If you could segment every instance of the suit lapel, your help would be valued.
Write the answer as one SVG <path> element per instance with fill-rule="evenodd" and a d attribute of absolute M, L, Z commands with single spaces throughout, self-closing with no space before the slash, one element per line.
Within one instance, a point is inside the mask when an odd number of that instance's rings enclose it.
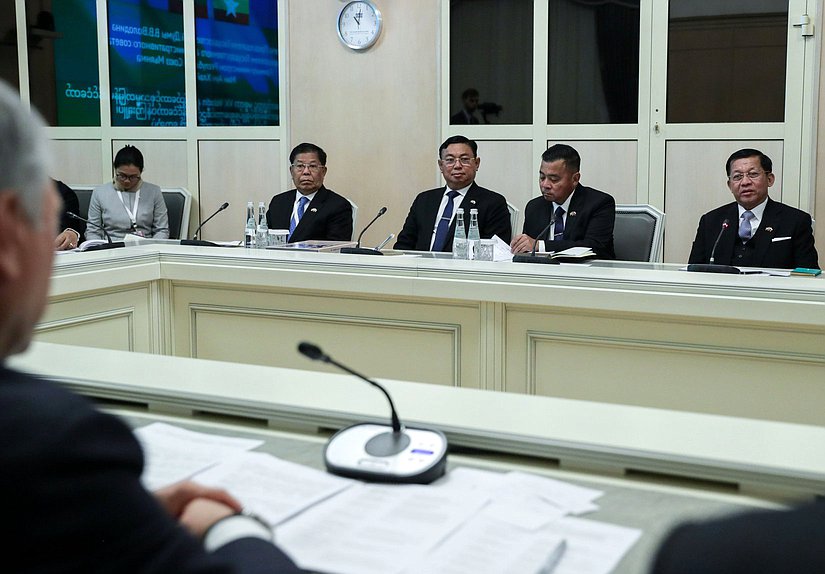
<path fill-rule="evenodd" d="M 751 240 L 754 242 L 754 261 L 757 266 L 761 266 L 770 248 L 775 235 L 774 231 L 776 227 L 779 208 L 776 203 L 768 199 L 759 228 Z"/>
<path fill-rule="evenodd" d="M 566 219 L 564 228 L 563 239 L 572 239 L 574 230 L 578 227 L 579 213 L 581 211 L 586 200 L 586 193 L 581 185 L 577 185 L 572 197 Z"/>
<path fill-rule="evenodd" d="M 327 197 L 327 190 L 322 186 L 316 193 L 314 197 L 306 207 L 304 214 L 295 229 L 294 235 L 299 235 L 299 231 L 303 233 L 313 228 L 320 212 Z"/>

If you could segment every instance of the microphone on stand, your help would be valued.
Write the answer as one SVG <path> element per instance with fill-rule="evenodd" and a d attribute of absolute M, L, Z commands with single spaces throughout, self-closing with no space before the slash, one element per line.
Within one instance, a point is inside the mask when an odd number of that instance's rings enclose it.
<path fill-rule="evenodd" d="M 106 244 L 93 245 L 85 248 L 84 251 L 91 251 L 102 250 L 125 247 L 125 242 L 122 241 L 118 242 L 113 242 L 111 237 L 103 225 L 99 225 L 100 228 L 107 240 Z M 90 225 L 97 227 L 97 225 L 93 224 L 88 220 L 70 211 L 65 212 L 70 218 L 82 221 L 87 223 L 87 227 Z"/>
<path fill-rule="evenodd" d="M 191 239 L 182 239 L 180 243 L 181 245 L 196 246 L 219 246 L 212 242 L 198 239 L 198 235 L 205 224 L 218 214 L 229 207 L 229 202 L 224 202 L 216 211 L 200 224 L 193 234 Z"/>
<path fill-rule="evenodd" d="M 709 260 L 709 264 L 689 264 L 687 267 L 687 271 L 692 272 L 708 272 L 717 273 L 740 274 L 741 270 L 735 266 L 725 265 L 719 265 L 715 264 L 715 252 L 723 234 L 729 226 L 729 219 L 725 219 L 722 223 L 721 228 L 713 245 Z"/>
<path fill-rule="evenodd" d="M 529 263 L 552 264 L 559 264 L 559 261 L 552 259 L 548 256 L 536 256 L 537 246 L 542 237 L 546 235 L 555 223 L 556 219 L 555 211 L 553 210 L 549 224 L 538 234 L 534 242 L 533 249 L 529 255 L 522 254 L 514 255 L 513 260 L 514 263 Z"/>
<path fill-rule="evenodd" d="M 386 213 L 388 207 L 382 207 L 373 219 L 361 232 L 358 237 L 356 247 L 346 247 L 341 249 L 340 252 L 346 254 L 384 255 L 378 248 L 361 248 L 361 238 L 369 227 L 380 217 Z"/>
<path fill-rule="evenodd" d="M 391 414 L 391 424 L 358 423 L 339 430 L 327 443 L 324 454 L 325 464 L 328 470 L 334 474 L 380 482 L 427 484 L 442 476 L 446 471 L 447 439 L 441 431 L 430 429 L 406 427 L 401 423 L 390 394 L 383 386 L 329 357 L 316 345 L 302 341 L 298 346 L 298 351 L 309 358 L 330 364 L 380 389 L 389 402 Z"/>

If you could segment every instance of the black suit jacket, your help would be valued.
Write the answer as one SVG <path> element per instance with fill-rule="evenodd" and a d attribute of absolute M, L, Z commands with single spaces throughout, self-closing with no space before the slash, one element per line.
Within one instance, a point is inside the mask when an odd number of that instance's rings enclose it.
<path fill-rule="evenodd" d="M 788 511 L 756 511 L 699 524 L 682 525 L 672 533 L 661 547 L 652 570 L 653 574 L 731 574 L 818 573 L 825 572 L 825 503 L 822 502 Z"/>
<path fill-rule="evenodd" d="M 211 555 L 175 522 L 140 483 L 143 461 L 141 449 L 128 428 L 118 419 L 95 410 L 88 401 L 51 383 L 0 366 L 0 469 L 0 492 L 4 493 L 3 516 L 8 526 L 3 541 L 3 561 L 11 570 L 43 573 L 54 572 L 230 573 L 299 572 L 292 562 L 274 546 L 260 539 L 244 538 L 225 545 Z"/>
<path fill-rule="evenodd" d="M 480 238 L 490 238 L 496 235 L 509 244 L 512 235 L 511 222 L 506 200 L 501 194 L 479 186 L 474 182 L 467 191 L 461 204 L 455 205 L 455 209 L 461 206 L 464 210 L 465 229 L 469 229 L 470 219 L 470 209 L 477 208 Z M 414 201 L 395 245 L 395 249 L 425 251 L 429 251 L 436 219 L 446 187 L 441 187 L 419 193 Z M 454 217 L 448 232 L 448 239 L 442 251 L 451 252 L 456 221 Z"/>
<path fill-rule="evenodd" d="M 313 240 L 350 241 L 353 235 L 352 214 L 352 206 L 348 200 L 340 195 L 322 186 L 307 206 L 303 216 L 289 239 L 290 242 Z M 270 229 L 289 229 L 290 220 L 295 200 L 296 189 L 273 196 L 267 212 L 267 224 Z"/>
<path fill-rule="evenodd" d="M 615 259 L 613 236 L 616 209 L 614 198 L 608 194 L 579 184 L 571 197 L 562 240 L 545 241 L 547 251 L 558 251 L 574 247 L 591 247 L 600 259 Z M 540 196 L 531 200 L 526 206 L 523 233 L 535 238 L 550 222 L 553 210 L 553 203 Z M 553 233 L 552 228 L 549 233 Z"/>
<path fill-rule="evenodd" d="M 818 257 L 814 244 L 810 215 L 800 210 L 772 200 L 768 198 L 760 226 L 751 239 L 754 248 L 751 266 L 758 267 L 790 269 L 798 267 L 819 268 Z M 733 202 L 704 214 L 700 220 L 689 258 L 689 263 L 709 263 L 713 245 L 722 228 L 723 221 L 727 219 L 730 225 L 723 233 L 715 253 L 715 263 L 725 265 L 736 265 L 734 254 L 738 239 L 739 214 L 737 203 Z M 790 238 L 778 241 L 773 240 L 784 237 Z"/>
<path fill-rule="evenodd" d="M 68 228 L 73 229 L 79 233 L 81 242 L 84 238 L 86 226 L 85 222 L 71 218 L 67 214 L 69 211 L 80 216 L 79 201 L 75 192 L 64 183 L 58 180 L 53 180 L 62 199 L 63 203 L 59 233 Z"/>

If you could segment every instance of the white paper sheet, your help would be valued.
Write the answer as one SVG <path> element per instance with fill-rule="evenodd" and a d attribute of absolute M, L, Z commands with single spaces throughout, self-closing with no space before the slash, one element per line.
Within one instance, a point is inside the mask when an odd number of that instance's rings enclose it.
<path fill-rule="evenodd" d="M 146 462 L 142 478 L 143 485 L 149 490 L 154 490 L 188 478 L 197 473 L 237 453 L 253 449 L 263 444 L 262 440 L 234 438 L 191 431 L 164 423 L 154 423 L 136 430 L 135 434 L 143 449 Z"/>
<path fill-rule="evenodd" d="M 342 574 L 390 574 L 400 572 L 426 553 L 482 507 L 488 499 L 485 495 L 421 486 L 390 486 L 359 484 L 310 509 L 276 529 L 276 541 L 304 569 Z"/>
<path fill-rule="evenodd" d="M 548 525 L 547 529 L 565 539 L 567 545 L 564 553 L 553 574 L 609 574 L 642 534 L 641 530 L 573 517 L 567 517 Z"/>
<path fill-rule="evenodd" d="M 552 572 L 564 552 L 565 542 L 558 534 L 549 530 L 530 530 L 517 527 L 499 520 L 485 507 L 480 513 L 472 518 L 425 557 L 408 568 L 404 574 L 465 574 L 469 572 L 476 574 L 540 574 Z"/>
<path fill-rule="evenodd" d="M 285 461 L 265 453 L 245 452 L 192 477 L 196 482 L 226 489 L 242 503 L 246 509 L 256 513 L 273 526 L 317 503 L 353 485 L 355 481 L 339 477 L 301 465 Z"/>

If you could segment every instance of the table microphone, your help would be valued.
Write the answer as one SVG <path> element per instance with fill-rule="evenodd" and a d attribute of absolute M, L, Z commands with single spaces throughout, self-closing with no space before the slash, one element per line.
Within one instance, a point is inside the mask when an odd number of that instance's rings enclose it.
<path fill-rule="evenodd" d="M 361 238 L 369 227 L 380 217 L 386 213 L 388 207 L 382 207 L 373 219 L 361 232 L 358 237 L 356 247 L 346 247 L 341 249 L 340 252 L 346 254 L 382 255 L 384 254 L 377 248 L 361 248 Z"/>
<path fill-rule="evenodd" d="M 536 255 L 537 246 L 542 237 L 547 234 L 556 221 L 555 211 L 552 212 L 550 222 L 536 237 L 531 254 L 527 255 L 523 254 L 513 255 L 513 263 L 529 263 L 552 264 L 559 264 L 559 262 L 545 255 L 539 256 Z"/>
<path fill-rule="evenodd" d="M 90 246 L 85 248 L 84 251 L 91 251 L 102 250 L 125 247 L 125 242 L 122 241 L 118 242 L 113 242 L 111 237 L 103 225 L 99 225 L 100 228 L 107 240 L 107 244 L 101 244 Z M 70 211 L 65 212 L 70 218 L 82 221 L 88 224 L 86 226 L 93 225 L 90 221 Z M 93 226 L 97 227 L 99 226 L 95 225 Z"/>
<path fill-rule="evenodd" d="M 193 234 L 191 239 L 181 239 L 181 245 L 194 246 L 219 246 L 212 242 L 198 239 L 198 235 L 204 225 L 219 213 L 229 207 L 229 202 L 224 202 L 216 211 L 200 224 Z"/>
<path fill-rule="evenodd" d="M 709 260 L 709 264 L 689 264 L 687 267 L 687 271 L 692 272 L 708 272 L 717 273 L 740 274 L 741 270 L 736 267 L 728 265 L 719 265 L 715 264 L 715 253 L 722 236 L 727 228 L 729 227 L 729 219 L 725 219 L 722 223 L 721 228 L 713 245 Z"/>
<path fill-rule="evenodd" d="M 317 345 L 302 341 L 298 346 L 298 351 L 309 358 L 330 364 L 378 388 L 388 400 L 391 412 L 391 424 L 358 423 L 339 430 L 327 443 L 324 453 L 325 464 L 330 473 L 377 482 L 428 484 L 445 474 L 448 442 L 443 432 L 432 429 L 405 427 L 400 420 L 390 395 L 382 385 L 337 362 L 324 353 Z"/>

